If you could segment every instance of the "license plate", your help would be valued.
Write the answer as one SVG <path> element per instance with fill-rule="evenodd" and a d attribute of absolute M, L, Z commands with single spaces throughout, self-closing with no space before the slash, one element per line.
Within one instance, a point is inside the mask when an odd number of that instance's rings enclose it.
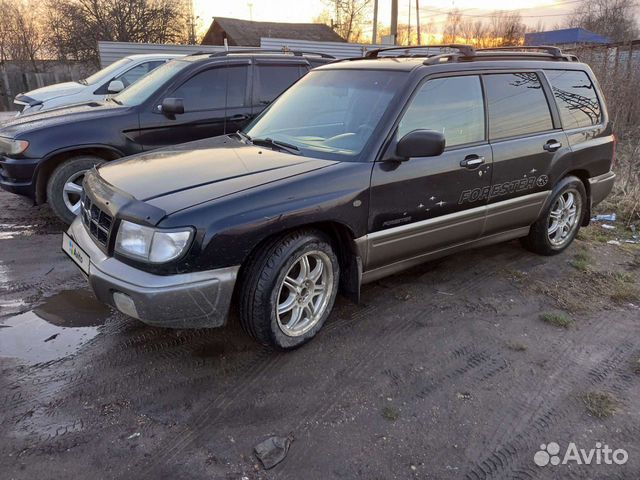
<path fill-rule="evenodd" d="M 89 274 L 90 257 L 70 236 L 65 233 L 63 233 L 62 249 L 79 267 L 85 274 Z"/>

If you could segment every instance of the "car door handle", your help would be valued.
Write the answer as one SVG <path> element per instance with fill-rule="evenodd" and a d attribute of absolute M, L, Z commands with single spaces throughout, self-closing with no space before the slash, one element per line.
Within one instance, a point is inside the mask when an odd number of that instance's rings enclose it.
<path fill-rule="evenodd" d="M 249 117 L 249 115 L 243 114 L 236 114 L 238 115 L 234 115 L 229 118 L 230 121 L 240 121 L 247 120 Z"/>
<path fill-rule="evenodd" d="M 480 156 L 473 154 L 475 155 L 469 155 L 460 162 L 460 166 L 471 169 L 478 167 L 480 165 L 485 163 L 485 159 L 484 156 Z"/>
<path fill-rule="evenodd" d="M 543 149 L 549 152 L 554 152 L 561 148 L 563 144 L 555 140 L 549 140 L 543 147 Z"/>

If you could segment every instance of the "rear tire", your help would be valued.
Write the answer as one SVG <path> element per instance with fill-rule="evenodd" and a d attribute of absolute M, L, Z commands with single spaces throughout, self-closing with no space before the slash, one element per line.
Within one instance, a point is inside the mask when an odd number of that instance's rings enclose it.
<path fill-rule="evenodd" d="M 49 179 L 47 185 L 47 202 L 56 215 L 67 224 L 71 224 L 79 212 L 80 204 L 80 197 L 83 191 L 82 185 L 82 181 L 86 172 L 95 166 L 104 162 L 103 158 L 92 156 L 79 156 L 67 160 L 62 163 L 54 170 Z"/>
<path fill-rule="evenodd" d="M 553 189 L 548 204 L 531 228 L 528 236 L 521 239 L 523 245 L 532 252 L 547 256 L 559 254 L 571 244 L 580 228 L 586 208 L 588 200 L 583 182 L 578 178 L 571 175 L 562 179 Z"/>
<path fill-rule="evenodd" d="M 249 262 L 243 275 L 240 297 L 240 319 L 243 329 L 256 340 L 265 345 L 285 350 L 297 348 L 312 339 L 321 328 L 332 310 L 338 288 L 339 272 L 339 263 L 329 239 L 319 231 L 311 230 L 301 230 L 278 238 L 267 244 Z"/>

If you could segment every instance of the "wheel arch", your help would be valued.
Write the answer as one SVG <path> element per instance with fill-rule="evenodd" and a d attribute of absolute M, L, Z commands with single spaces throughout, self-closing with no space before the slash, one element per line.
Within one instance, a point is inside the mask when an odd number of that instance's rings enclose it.
<path fill-rule="evenodd" d="M 41 162 L 36 173 L 36 179 L 35 200 L 38 205 L 47 202 L 47 183 L 52 172 L 65 161 L 76 156 L 89 155 L 102 158 L 107 161 L 115 160 L 124 156 L 122 152 L 110 146 L 102 145 L 85 145 L 59 150 L 47 156 L 43 162 Z"/>
<path fill-rule="evenodd" d="M 243 272 L 258 252 L 269 244 L 276 241 L 292 232 L 300 230 L 313 229 L 320 231 L 328 237 L 332 243 L 340 265 L 339 292 L 355 302 L 359 302 L 362 271 L 362 262 L 355 241 L 355 235 L 352 229 L 343 223 L 335 221 L 321 221 L 296 225 L 262 239 L 252 250 L 243 262 L 238 275 L 239 279 L 243 278 Z"/>
<path fill-rule="evenodd" d="M 561 178 L 565 178 L 569 176 L 574 176 L 581 180 L 584 186 L 587 198 L 587 201 L 584 207 L 583 216 L 581 223 L 581 226 L 588 226 L 590 222 L 591 214 L 591 191 L 589 179 L 591 176 L 587 170 L 583 169 L 577 169 L 569 171 Z"/>

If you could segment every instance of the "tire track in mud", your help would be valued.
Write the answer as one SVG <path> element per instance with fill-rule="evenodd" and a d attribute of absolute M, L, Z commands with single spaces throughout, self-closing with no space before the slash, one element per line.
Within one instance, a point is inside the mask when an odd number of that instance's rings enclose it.
<path fill-rule="evenodd" d="M 464 478 L 470 480 L 478 480 L 490 478 L 512 478 L 515 472 L 527 478 L 536 478 L 540 471 L 532 467 L 534 454 L 538 445 L 546 439 L 546 433 L 555 425 L 560 424 L 576 413 L 572 400 L 576 400 L 576 390 L 581 391 L 585 382 L 593 387 L 603 383 L 620 370 L 628 368 L 628 363 L 633 354 L 633 344 L 627 341 L 615 347 L 605 359 L 587 371 L 583 372 L 582 376 L 572 379 L 562 374 L 568 364 L 561 361 L 573 353 L 569 349 L 561 350 L 556 358 L 559 367 L 555 373 L 559 373 L 558 378 L 551 385 L 547 382 L 542 382 L 538 394 L 534 397 L 539 405 L 526 416 L 526 424 L 511 425 L 508 431 L 502 436 L 508 440 L 479 460 L 469 469 Z M 610 329 L 603 321 L 595 331 L 599 332 Z M 599 346 L 598 351 L 606 351 L 605 346 L 611 344 L 603 341 Z M 591 336 L 594 332 L 584 328 L 583 337 Z M 625 382 L 626 374 L 620 376 Z M 524 404 L 531 405 L 532 401 Z M 516 430 L 520 431 L 513 435 Z"/>
<path fill-rule="evenodd" d="M 388 351 L 402 339 L 405 332 L 412 328 L 420 327 L 419 318 L 438 312 L 438 304 L 432 304 L 416 314 L 409 319 L 405 319 L 401 322 L 393 322 L 389 324 L 392 331 L 388 332 L 385 328 L 384 334 L 379 335 L 377 348 L 370 347 L 366 355 L 360 356 L 356 365 L 350 369 L 351 374 L 347 376 L 354 379 L 368 374 L 368 369 L 374 359 L 380 356 L 380 352 Z M 472 370 L 479 368 L 490 361 L 490 356 L 485 352 L 476 352 L 473 345 L 455 352 L 446 362 L 437 362 L 438 370 L 443 371 L 453 361 L 462 359 L 465 363 L 450 373 L 441 377 L 436 383 L 440 384 L 455 377 L 462 376 Z M 313 415 L 303 417 L 288 430 L 301 434 L 308 430 L 310 426 L 318 423 L 327 417 L 343 399 L 347 393 L 344 389 L 340 394 L 334 397 L 331 402 L 324 402 L 320 409 L 316 409 Z M 477 283 L 477 277 L 486 278 L 498 274 L 495 268 L 489 265 L 481 269 L 472 277 L 467 277 L 453 285 L 447 285 L 447 289 L 455 295 L 466 291 L 469 286 Z M 296 458 L 304 458 L 308 452 L 297 451 L 298 444 L 294 444 L 287 457 L 287 461 L 277 468 L 276 472 L 284 478 L 290 478 L 285 470 L 292 469 Z M 515 254 L 511 254 L 507 260 L 507 265 L 515 264 L 520 257 Z M 369 306 L 367 314 L 379 313 L 378 318 L 384 317 L 384 311 L 380 312 Z M 340 323 L 342 327 L 354 321 L 353 317 Z M 356 316 L 355 320 L 366 318 L 366 316 Z M 484 377 L 489 378 L 494 374 L 486 373 Z M 433 391 L 430 387 L 426 387 L 424 394 L 428 391 Z M 507 368 L 503 362 L 499 369 Z M 392 310 L 394 306 L 390 306 L 387 310 Z M 436 386 L 431 387 L 435 390 Z"/>

